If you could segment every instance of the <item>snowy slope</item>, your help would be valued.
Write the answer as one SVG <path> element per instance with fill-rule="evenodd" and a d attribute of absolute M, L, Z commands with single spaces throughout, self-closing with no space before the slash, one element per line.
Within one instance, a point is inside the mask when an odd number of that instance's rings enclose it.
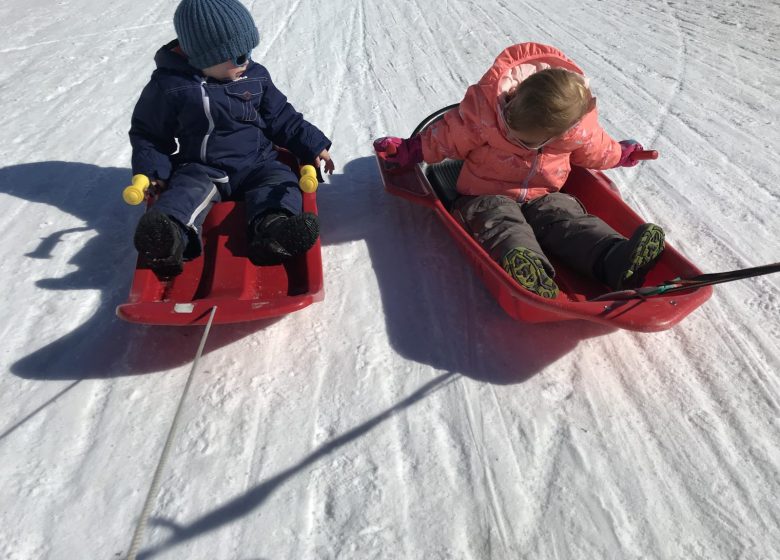
<path fill-rule="evenodd" d="M 667 230 L 669 241 L 706 272 L 780 261 L 780 115 L 779 4 L 754 0 L 702 2 L 505 1 L 285 2 L 272 0 L 250 4 L 262 34 L 255 53 L 296 107 L 332 138 L 337 172 L 319 192 L 327 299 L 279 321 L 213 328 L 188 399 L 140 555 L 157 559 L 367 559 L 604 558 L 767 559 L 780 557 L 780 274 L 716 287 L 714 297 L 676 328 L 658 334 L 635 334 L 578 322 L 530 326 L 506 318 L 430 214 L 383 193 L 370 150 L 371 139 L 384 134 L 407 135 L 426 114 L 458 100 L 505 46 L 530 39 L 558 46 L 589 73 L 606 129 L 618 138 L 633 137 L 662 152 L 660 161 L 609 172 L 632 207 Z M 171 38 L 175 1 L 8 0 L 0 6 L 0 167 L 2 307 L 0 369 L 0 559 L 122 559 L 130 541 L 203 329 L 150 328 L 122 323 L 112 313 L 128 292 L 135 254 L 130 239 L 141 209 L 125 207 L 119 193 L 130 177 L 127 133 L 131 109 L 153 68 L 152 53 Z"/>

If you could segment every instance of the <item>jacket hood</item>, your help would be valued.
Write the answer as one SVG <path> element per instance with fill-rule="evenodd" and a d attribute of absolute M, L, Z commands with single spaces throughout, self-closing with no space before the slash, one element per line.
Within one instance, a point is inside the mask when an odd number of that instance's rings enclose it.
<path fill-rule="evenodd" d="M 479 87 L 487 99 L 495 99 L 496 120 L 505 134 L 507 130 L 503 110 L 508 100 L 509 95 L 517 88 L 522 81 L 539 71 L 551 68 L 562 68 L 578 74 L 588 83 L 583 72 L 578 66 L 559 50 L 551 46 L 537 43 L 521 43 L 507 48 L 498 55 L 490 69 L 485 73 L 478 83 Z M 556 140 L 567 139 L 575 133 L 580 120 L 568 130 L 556 138 Z"/>
<path fill-rule="evenodd" d="M 563 68 L 581 75 L 585 74 L 578 66 L 559 50 L 551 46 L 535 43 L 521 43 L 507 48 L 498 55 L 490 69 L 480 79 L 479 84 L 487 97 L 497 96 L 506 90 L 509 81 L 513 81 L 513 76 L 518 78 L 523 79 L 542 69 L 549 68 Z"/>

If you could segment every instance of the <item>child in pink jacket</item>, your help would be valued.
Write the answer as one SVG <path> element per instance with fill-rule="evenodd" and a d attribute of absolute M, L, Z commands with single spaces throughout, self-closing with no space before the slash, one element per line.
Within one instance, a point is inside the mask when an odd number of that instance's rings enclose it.
<path fill-rule="evenodd" d="M 560 293 L 553 279 L 556 273 L 546 255 L 552 255 L 581 273 L 597 279 L 614 289 L 637 287 L 664 250 L 664 233 L 658 225 L 644 224 L 627 240 L 599 218 L 587 213 L 577 199 L 560 192 L 573 164 L 596 170 L 637 164 L 631 155 L 643 147 L 634 140 L 616 142 L 599 126 L 596 104 L 581 70 L 558 49 L 535 43 L 522 43 L 505 49 L 477 84 L 470 86 L 457 109 L 453 109 L 419 135 L 404 140 L 393 137 L 378 138 L 374 146 L 387 166 L 406 167 L 422 162 L 435 163 L 447 158 L 464 161 L 456 186 L 459 196 L 451 210 L 497 262 L 522 286 L 542 297 L 555 298 Z"/>

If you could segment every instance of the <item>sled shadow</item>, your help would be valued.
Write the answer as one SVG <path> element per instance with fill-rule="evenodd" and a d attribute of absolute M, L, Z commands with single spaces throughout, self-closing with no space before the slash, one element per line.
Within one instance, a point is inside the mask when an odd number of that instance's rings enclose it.
<path fill-rule="evenodd" d="M 389 340 L 394 349 L 405 358 L 427 364 L 439 370 L 458 372 L 472 378 L 496 384 L 506 384 L 522 382 L 574 349 L 581 341 L 613 332 L 613 328 L 584 321 L 531 324 L 515 321 L 504 312 L 482 284 L 466 258 L 459 250 L 433 213 L 427 209 L 386 193 L 374 157 L 363 157 L 347 163 L 342 175 L 334 175 L 329 186 L 318 191 L 318 203 L 322 220 L 323 241 L 328 245 L 365 240 L 379 285 Z"/>
<path fill-rule="evenodd" d="M 95 234 L 68 261 L 75 269 L 63 276 L 38 279 L 35 284 L 41 288 L 57 291 L 98 290 L 100 299 L 92 316 L 79 327 L 12 364 L 11 372 L 20 377 L 32 379 L 78 379 L 111 377 L 165 371 L 191 363 L 204 328 L 153 327 L 126 323 L 115 316 L 115 307 L 127 299 L 137 256 L 131 242 L 135 226 L 143 211 L 141 207 L 128 207 L 121 199 L 121 187 L 129 182 L 131 171 L 125 168 L 105 168 L 83 163 L 51 161 L 10 166 L 0 170 L 0 192 L 28 201 L 54 207 L 81 220 L 84 226 L 56 229 L 42 237 L 37 247 L 18 258 L 50 259 L 56 251 L 73 247 L 66 242 L 69 234 L 93 230 Z M 206 353 L 229 344 L 271 324 L 272 320 L 232 325 L 220 325 L 213 328 L 205 349 Z M 25 219 L 35 219 L 36 208 L 31 205 Z"/>

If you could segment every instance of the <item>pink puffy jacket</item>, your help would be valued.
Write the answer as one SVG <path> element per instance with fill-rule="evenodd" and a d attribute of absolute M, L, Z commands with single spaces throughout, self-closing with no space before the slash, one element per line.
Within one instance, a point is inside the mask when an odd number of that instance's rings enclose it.
<path fill-rule="evenodd" d="M 458 108 L 452 110 L 422 134 L 423 157 L 426 162 L 433 163 L 449 158 L 466 160 L 457 182 L 457 189 L 461 194 L 472 195 L 497 194 L 509 196 L 519 201 L 526 201 L 560 189 L 566 180 L 572 164 L 593 169 L 606 169 L 617 165 L 621 155 L 621 147 L 599 125 L 595 105 L 577 124 L 538 150 L 528 150 L 507 139 L 501 108 L 506 93 L 514 89 L 525 78 L 539 70 L 552 67 L 560 67 L 583 75 L 582 70 L 556 48 L 536 43 L 523 43 L 506 48 L 478 83 L 469 87 Z"/>

